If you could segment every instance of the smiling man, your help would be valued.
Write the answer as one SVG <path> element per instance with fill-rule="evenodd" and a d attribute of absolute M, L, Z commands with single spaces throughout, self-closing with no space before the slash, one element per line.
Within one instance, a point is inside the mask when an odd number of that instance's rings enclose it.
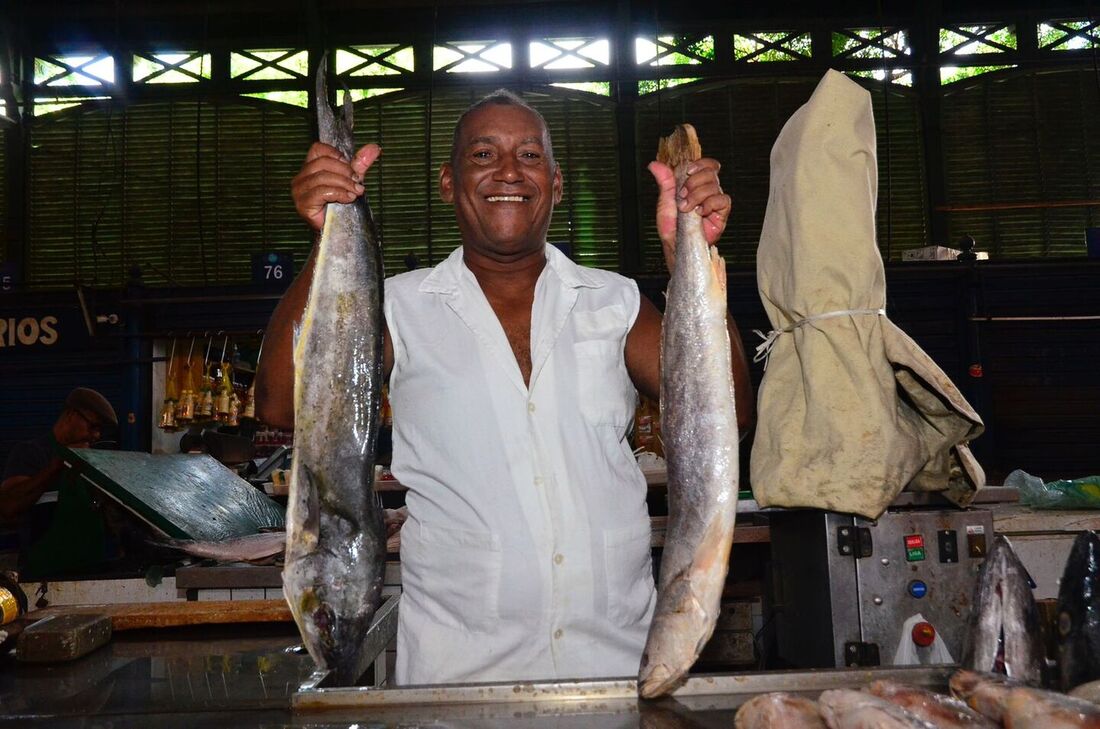
<path fill-rule="evenodd" d="M 404 273 L 385 282 L 385 362 L 394 420 L 392 472 L 409 490 L 401 543 L 403 593 L 398 630 L 397 682 L 408 684 L 627 676 L 637 671 L 654 602 L 646 485 L 626 439 L 638 392 L 658 399 L 661 316 L 629 278 L 575 264 L 545 240 L 553 209 L 563 196 L 562 177 L 543 117 L 508 91 L 498 91 L 472 106 L 457 122 L 451 156 L 438 175 L 441 198 L 454 206 L 463 245 L 435 268 Z M 257 388 L 258 415 L 270 424 L 293 425 L 291 330 L 303 311 L 312 272 L 312 258 L 272 315 Z M 315 143 L 291 189 L 298 211 L 317 230 L 328 202 L 350 202 L 364 191 L 360 182 L 381 151 L 368 144 L 349 162 L 328 146 Z M 683 189 L 675 191 L 671 170 L 655 162 L 650 167 L 660 188 L 657 221 L 668 262 L 674 245 L 676 209 L 699 209 L 712 244 L 725 227 L 731 200 L 719 189 L 716 160 L 699 160 Z M 731 320 L 737 405 L 743 428 L 752 418 L 752 396 L 741 341 Z"/>

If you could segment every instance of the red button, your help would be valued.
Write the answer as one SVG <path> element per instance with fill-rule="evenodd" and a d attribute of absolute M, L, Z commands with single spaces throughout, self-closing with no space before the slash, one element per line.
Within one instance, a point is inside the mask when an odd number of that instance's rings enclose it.
<path fill-rule="evenodd" d="M 924 647 L 928 647 L 934 642 L 936 635 L 934 627 L 929 622 L 920 622 L 913 627 L 911 634 L 912 640 L 917 646 Z"/>
<path fill-rule="evenodd" d="M 915 535 L 907 535 L 905 538 L 905 545 L 907 549 L 920 548 L 924 548 L 924 543 L 922 535 L 917 534 Z"/>

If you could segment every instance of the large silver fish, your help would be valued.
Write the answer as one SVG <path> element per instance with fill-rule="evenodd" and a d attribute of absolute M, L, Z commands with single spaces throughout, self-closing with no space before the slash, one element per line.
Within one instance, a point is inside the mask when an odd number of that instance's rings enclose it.
<path fill-rule="evenodd" d="M 735 717 L 735 729 L 825 729 L 825 724 L 820 714 L 817 704 L 812 700 L 783 692 L 774 692 L 755 696 L 740 706 Z"/>
<path fill-rule="evenodd" d="M 331 670 L 341 686 L 355 683 L 368 663 L 360 648 L 381 598 L 386 540 L 382 507 L 372 488 L 382 383 L 383 273 L 379 243 L 367 203 L 363 197 L 350 204 L 329 204 L 317 253 L 310 292 L 294 346 L 295 447 L 286 520 L 287 542 L 283 580 L 285 594 L 308 651 L 319 666 Z M 319 136 L 349 159 L 353 156 L 351 100 L 345 93 L 343 118 L 336 118 L 326 99 L 323 62 L 317 78 Z"/>
<path fill-rule="evenodd" d="M 997 729 L 998 724 L 990 720 L 957 698 L 937 693 L 918 687 L 891 681 L 881 680 L 872 682 L 866 690 L 872 694 L 904 708 L 913 714 L 943 729 Z"/>
<path fill-rule="evenodd" d="M 731 369 L 731 350 L 727 326 L 727 300 L 724 262 L 705 240 L 701 216 L 692 211 L 678 214 L 676 261 L 667 292 L 661 352 L 661 410 L 663 441 L 667 459 L 670 517 L 660 570 L 656 608 L 640 666 L 639 691 L 644 698 L 669 693 L 689 670 L 713 632 L 719 609 L 733 536 L 738 492 L 738 436 Z M 658 158 L 675 169 L 677 190 L 684 184 L 687 166 L 701 155 L 693 128 L 684 124 L 662 143 Z"/>
<path fill-rule="evenodd" d="M 1004 536 L 997 535 L 980 570 L 961 665 L 974 671 L 1001 673 L 1030 685 L 1040 685 L 1045 662 L 1045 653 L 1040 635 L 1040 618 L 1026 570 Z"/>
<path fill-rule="evenodd" d="M 1002 723 L 1008 729 L 1100 729 L 1100 705 L 1056 692 L 1024 686 L 1001 675 L 979 674 L 961 669 L 950 679 L 950 687 L 953 694 L 965 700 L 973 707 L 994 721 Z"/>

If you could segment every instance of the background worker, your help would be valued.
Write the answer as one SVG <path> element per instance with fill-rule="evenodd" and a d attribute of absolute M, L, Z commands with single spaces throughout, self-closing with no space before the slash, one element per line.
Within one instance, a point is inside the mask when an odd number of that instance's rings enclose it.
<path fill-rule="evenodd" d="M 105 428 L 117 426 L 117 417 L 112 406 L 104 396 L 92 389 L 80 387 L 75 389 L 67 396 L 61 412 L 50 431 L 32 439 L 18 443 L 9 454 L 0 481 L 0 524 L 20 532 L 20 565 L 29 575 L 36 576 L 91 566 L 106 558 L 106 531 L 92 495 L 86 486 L 70 478 L 60 456 L 60 448 L 87 448 L 99 441 Z M 51 492 L 57 492 L 57 504 L 48 504 Z M 41 499 L 43 503 L 40 508 L 34 507 Z"/>

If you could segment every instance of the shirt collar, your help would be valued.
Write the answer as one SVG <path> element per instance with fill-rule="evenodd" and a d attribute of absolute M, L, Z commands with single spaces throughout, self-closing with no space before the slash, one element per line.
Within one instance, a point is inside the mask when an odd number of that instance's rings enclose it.
<path fill-rule="evenodd" d="M 548 266 L 564 285 L 569 288 L 600 288 L 605 284 L 593 272 L 573 262 L 553 244 L 546 244 L 544 248 Z M 460 246 L 430 272 L 417 289 L 422 292 L 430 293 L 453 294 L 457 292 L 465 267 L 462 254 L 463 250 Z"/>

